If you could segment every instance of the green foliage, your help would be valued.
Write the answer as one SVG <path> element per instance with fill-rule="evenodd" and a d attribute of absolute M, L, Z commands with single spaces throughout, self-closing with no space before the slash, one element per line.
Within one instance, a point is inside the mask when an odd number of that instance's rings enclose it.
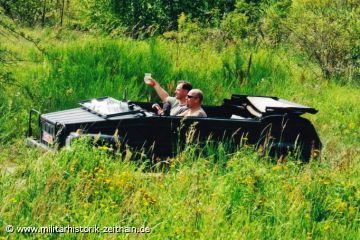
<path fill-rule="evenodd" d="M 187 151 L 170 161 L 170 166 L 166 173 L 158 170 L 146 171 L 140 163 L 119 160 L 109 156 L 102 150 L 89 147 L 85 142 L 79 142 L 70 150 L 63 150 L 58 153 L 46 153 L 22 148 L 18 149 L 3 149 L 0 154 L 0 161 L 6 168 L 0 178 L 1 187 L 0 198 L 2 204 L 0 211 L 2 218 L 0 224 L 0 234 L 4 237 L 13 236 L 21 238 L 25 236 L 18 233 L 7 234 L 4 229 L 7 224 L 18 226 L 119 226 L 149 226 L 152 231 L 148 234 L 120 234 L 127 238 L 150 238 L 161 239 L 171 237 L 183 239 L 201 238 L 218 239 L 232 239 L 240 237 L 248 239 L 309 238 L 321 239 L 335 237 L 355 240 L 358 235 L 359 199 L 359 186 L 358 177 L 359 161 L 345 167 L 339 168 L 324 164 L 312 163 L 305 165 L 291 161 L 274 164 L 258 158 L 257 154 L 246 148 L 233 154 L 227 154 L 222 144 L 207 146 L 201 155 L 193 155 L 193 145 L 187 146 Z M 88 239 L 109 238 L 110 234 L 60 234 L 51 233 L 43 236 L 50 239 L 60 237 L 66 239 L 84 237 Z M 11 152 L 17 154 L 12 163 L 2 162 Z M 216 158 L 221 153 L 221 162 Z M 35 237 L 41 235 L 29 235 Z"/>
<path fill-rule="evenodd" d="M 336 1 L 291 1 L 287 0 L 279 1 L 245 1 L 241 0 L 236 2 L 236 7 L 234 11 L 225 16 L 221 23 L 221 30 L 225 38 L 235 42 L 241 40 L 255 44 L 259 44 L 264 43 L 271 46 L 279 46 L 280 44 L 294 46 L 299 50 L 304 53 L 319 66 L 322 71 L 325 78 L 342 78 L 343 82 L 358 82 L 360 78 L 359 51 L 360 22 L 358 16 L 360 12 L 360 6 L 358 1 L 344 1 L 340 0 Z"/>
<path fill-rule="evenodd" d="M 171 94 L 175 89 L 176 81 L 180 79 L 188 80 L 206 92 L 205 103 L 220 103 L 224 97 L 229 97 L 231 93 L 253 93 L 264 94 L 268 85 L 264 84 L 266 79 L 267 84 L 277 81 L 285 81 L 293 75 L 278 63 L 279 56 L 258 50 L 250 50 L 240 45 L 229 47 L 220 52 L 204 47 L 196 48 L 187 43 L 169 42 L 160 39 L 147 42 L 139 42 L 127 40 L 88 40 L 84 39 L 80 42 L 73 42 L 57 47 L 53 47 L 47 50 L 47 60 L 42 69 L 35 68 L 26 78 L 22 84 L 23 92 L 31 97 L 37 108 L 47 111 L 75 106 L 79 101 L 97 96 L 105 96 L 109 95 L 121 99 L 126 88 L 129 98 L 135 100 L 158 101 L 156 93 L 143 84 L 143 72 L 150 72 Z"/>
<path fill-rule="evenodd" d="M 77 21 L 78 15 L 84 14 L 82 9 L 85 7 L 79 8 L 79 5 L 83 4 L 86 0 L 73 1 L 69 0 L 4 0 L 0 0 L 0 5 L 4 10 L 4 14 L 19 22 L 20 24 L 28 26 L 33 27 L 37 25 L 46 26 L 53 26 L 58 25 L 62 26 L 64 21 L 65 16 L 73 22 L 71 24 L 74 28 L 74 25 L 80 25 Z"/>
<path fill-rule="evenodd" d="M 198 21 L 190 18 L 189 15 L 185 15 L 184 13 L 181 13 L 177 21 L 178 31 L 170 31 L 163 33 L 163 37 L 168 40 L 174 40 L 178 43 L 184 43 L 191 44 L 198 47 L 205 42 L 209 42 L 209 39 L 213 39 L 215 31 L 214 32 L 211 28 L 205 27 Z"/>
<path fill-rule="evenodd" d="M 288 37 L 288 32 L 285 26 L 286 22 L 288 21 L 289 13 L 293 1 L 289 0 L 283 0 L 281 1 L 269 1 L 271 4 L 264 8 L 264 16 L 262 20 L 261 19 L 260 30 L 261 34 L 265 43 L 272 46 L 277 46 L 287 41 Z"/>
<path fill-rule="evenodd" d="M 177 1 L 158 0 L 136 1 L 130 4 L 126 1 L 105 0 L 99 1 L 89 0 L 90 5 L 90 16 L 94 24 L 100 23 L 105 29 L 109 33 L 115 30 L 119 27 L 123 28 L 122 31 L 131 36 L 137 38 L 141 38 L 154 35 L 156 33 L 161 33 L 178 29 L 177 21 L 180 15 L 184 13 L 194 19 L 203 24 L 216 25 L 223 14 L 230 11 L 234 8 L 234 0 L 226 1 L 227 0 L 206 1 L 195 0 L 187 1 Z"/>
<path fill-rule="evenodd" d="M 0 4 L 3 8 L 6 15 L 28 26 L 40 25 L 45 26 L 65 25 L 71 29 L 91 31 L 99 30 L 111 36 L 128 36 L 141 39 L 162 34 L 169 39 L 174 39 L 178 42 L 192 42 L 196 47 L 203 43 L 214 44 L 219 52 L 225 46 L 233 44 L 244 43 L 254 46 L 286 47 L 294 51 L 298 51 L 319 66 L 325 78 L 332 78 L 345 83 L 351 82 L 358 84 L 360 77 L 359 53 L 360 45 L 360 22 L 358 17 L 360 10 L 358 1 L 347 1 L 343 0 L 329 1 L 285 0 L 277 1 L 271 0 L 261 1 L 255 0 L 177 1 L 157 0 L 137 1 L 133 2 L 112 0 L 82 0 L 76 1 L 64 0 L 50 1 L 0 0 Z"/>
<path fill-rule="evenodd" d="M 259 26 L 262 15 L 262 6 L 265 4 L 261 2 L 263 1 L 253 0 L 248 1 L 246 0 L 239 0 L 241 1 L 237 1 L 236 6 L 235 13 L 236 13 L 243 17 L 246 17 L 246 27 L 247 25 L 248 29 L 246 32 L 246 36 L 243 37 L 249 37 L 254 38 L 254 42 L 257 39 L 260 32 L 259 30 L 260 30 Z"/>
<path fill-rule="evenodd" d="M 2 123 L 0 127 L 0 145 L 5 145 L 10 144 L 15 142 L 19 139 L 17 138 L 21 138 L 25 135 L 27 127 L 26 122 L 27 124 L 27 109 L 23 109 L 23 102 L 16 99 L 20 97 L 20 92 L 16 92 L 13 96 L 13 98 L 5 98 L 1 97 L 0 100 L 1 101 L 0 106 L 0 113 L 1 111 L 0 122 Z M 5 95 L 8 93 L 1 92 Z"/>
<path fill-rule="evenodd" d="M 0 90 L 3 90 L 5 84 L 10 84 L 14 83 L 15 80 L 14 79 L 12 76 L 12 74 L 9 69 L 9 61 L 8 59 L 11 54 L 8 50 L 0 48 Z"/>
<path fill-rule="evenodd" d="M 103 29 L 105 32 L 110 33 L 119 31 L 121 24 L 119 20 L 115 15 L 113 12 L 113 7 L 111 1 L 112 0 L 102 0 L 98 1 L 90 0 L 83 0 L 84 3 L 86 7 L 85 15 L 87 20 L 86 24 L 91 28 L 99 29 Z M 122 33 L 122 31 L 119 32 Z"/>
<path fill-rule="evenodd" d="M 24 23 L 29 24 L 27 25 L 32 26 L 38 21 L 40 21 L 42 13 L 42 1 L 38 1 L 16 0 L 0 0 L 0 4 L 4 9 L 6 14 L 15 19 L 17 19 Z"/>
<path fill-rule="evenodd" d="M 39 85 L 32 84 L 28 86 L 31 92 L 35 92 L 39 103 L 43 106 L 46 106 L 46 110 L 64 108 L 71 105 L 75 105 L 81 99 L 91 98 L 94 96 L 105 96 L 110 95 L 117 98 L 122 98 L 125 91 L 129 94 L 128 97 L 134 99 L 144 99 L 151 95 L 154 97 L 155 93 L 150 91 L 143 83 L 143 72 L 157 72 L 156 77 L 163 79 L 167 79 L 172 65 L 167 55 L 163 55 L 163 48 L 158 46 L 155 41 L 147 44 L 123 40 L 125 41 L 116 42 L 112 40 L 105 40 L 93 42 L 85 41 L 79 44 L 71 44 L 62 48 L 55 48 L 48 51 L 49 63 L 49 73 L 43 81 L 33 80 L 33 82 L 39 82 Z"/>
<path fill-rule="evenodd" d="M 249 27 L 247 24 L 248 20 L 248 17 L 244 14 L 234 12 L 230 12 L 232 13 L 227 14 L 225 18 L 222 22 L 221 24 L 221 28 L 225 35 L 226 40 L 227 39 L 236 40 L 237 38 L 242 39 L 246 38 L 249 32 L 250 32 Z"/>
<path fill-rule="evenodd" d="M 234 11 L 226 15 L 221 24 L 221 28 L 227 38 L 232 40 L 245 39 L 252 43 L 256 43 L 264 41 L 272 45 L 276 45 L 284 38 L 284 34 L 282 25 L 286 18 L 291 4 L 291 0 L 271 1 L 250 1 L 240 0 L 236 2 L 236 7 Z"/>
<path fill-rule="evenodd" d="M 308 56 L 318 64 L 323 72 L 324 76 L 327 78 L 340 75 L 347 76 L 353 81 L 359 81 L 359 57 L 358 53 L 360 32 L 359 31 L 360 22 L 358 16 L 360 9 L 360 5 L 358 1 L 349 1 L 337 0 L 335 1 L 295 1 L 291 13 L 287 26 L 291 33 L 291 39 L 295 46 L 299 46 Z"/>

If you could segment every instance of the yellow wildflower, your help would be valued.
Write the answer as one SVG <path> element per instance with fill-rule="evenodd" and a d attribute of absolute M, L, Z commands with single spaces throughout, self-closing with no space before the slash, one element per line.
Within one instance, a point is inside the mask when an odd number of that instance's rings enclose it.
<path fill-rule="evenodd" d="M 73 94 L 73 90 L 74 89 L 70 88 L 66 90 L 66 96 L 71 96 Z"/>
<path fill-rule="evenodd" d="M 319 156 L 320 154 L 320 150 L 316 149 L 315 148 L 312 152 L 312 157 L 315 158 Z"/>
<path fill-rule="evenodd" d="M 272 170 L 277 171 L 281 170 L 282 168 L 282 166 L 278 164 L 272 168 Z"/>
<path fill-rule="evenodd" d="M 104 150 L 105 151 L 110 149 L 106 146 L 100 146 L 99 148 L 100 150 Z"/>
<path fill-rule="evenodd" d="M 354 215 L 356 213 L 356 209 L 352 206 L 348 206 L 350 207 L 348 209 L 349 215 Z"/>
<path fill-rule="evenodd" d="M 356 200 L 360 199 L 360 189 L 358 189 L 355 194 L 355 198 Z"/>
<path fill-rule="evenodd" d="M 331 226 L 329 221 L 325 221 L 324 228 L 325 231 L 328 231 L 331 227 Z"/>
<path fill-rule="evenodd" d="M 338 198 L 338 199 L 335 200 L 336 203 L 335 207 L 336 211 L 342 212 L 346 209 L 347 205 L 347 202 L 345 202 Z"/>
<path fill-rule="evenodd" d="M 247 178 L 246 176 L 245 182 L 247 185 L 252 186 L 254 185 L 255 181 L 252 177 L 248 176 Z"/>

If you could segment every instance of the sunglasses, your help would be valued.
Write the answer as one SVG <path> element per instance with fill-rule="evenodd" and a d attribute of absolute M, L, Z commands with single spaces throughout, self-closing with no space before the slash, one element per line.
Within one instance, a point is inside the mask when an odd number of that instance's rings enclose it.
<path fill-rule="evenodd" d="M 199 98 L 196 96 L 187 95 L 187 98 L 191 99 L 192 98 Z"/>

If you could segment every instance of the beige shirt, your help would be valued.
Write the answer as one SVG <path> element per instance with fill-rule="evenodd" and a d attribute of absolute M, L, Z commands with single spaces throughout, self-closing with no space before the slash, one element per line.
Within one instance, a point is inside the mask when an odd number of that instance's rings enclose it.
<path fill-rule="evenodd" d="M 189 109 L 182 113 L 177 115 L 177 116 L 192 117 L 207 117 L 207 115 L 204 110 L 201 107 L 199 108 L 194 111 L 192 111 Z"/>
<path fill-rule="evenodd" d="M 167 97 L 164 101 L 170 103 L 171 107 L 170 114 L 170 116 L 175 116 L 186 111 L 188 109 L 186 105 L 187 104 L 181 104 L 179 100 L 174 97 Z"/>

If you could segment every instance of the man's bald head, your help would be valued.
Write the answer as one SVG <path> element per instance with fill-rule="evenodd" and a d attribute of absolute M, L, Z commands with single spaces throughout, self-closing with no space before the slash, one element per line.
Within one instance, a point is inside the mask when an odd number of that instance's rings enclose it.
<path fill-rule="evenodd" d="M 200 103 L 202 102 L 203 98 L 203 92 L 199 89 L 193 89 L 189 91 L 188 95 L 193 96 L 196 98 L 198 98 Z"/>
<path fill-rule="evenodd" d="M 200 107 L 203 99 L 203 94 L 201 90 L 199 89 L 193 89 L 189 91 L 186 98 L 186 103 L 188 108 L 191 109 L 196 109 Z"/>

